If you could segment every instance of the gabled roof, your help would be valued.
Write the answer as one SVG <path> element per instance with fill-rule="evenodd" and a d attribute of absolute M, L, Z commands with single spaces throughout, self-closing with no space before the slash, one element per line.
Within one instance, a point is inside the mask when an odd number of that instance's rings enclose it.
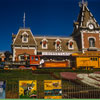
<path fill-rule="evenodd" d="M 37 44 L 35 38 L 32 33 L 30 29 L 22 28 L 21 30 L 20 28 L 17 34 L 18 35 L 11 35 L 15 37 L 13 41 L 12 45 L 28 45 L 29 47 L 29 45 L 33 46 L 37 46 Z M 27 43 L 23 43 L 22 40 L 22 36 L 25 31 L 28 35 L 28 42 Z"/>
<path fill-rule="evenodd" d="M 74 31 L 72 35 L 75 33 L 75 35 L 80 28 L 83 29 L 89 28 L 88 27 L 89 23 L 93 23 L 95 27 L 95 29 L 99 29 L 98 28 L 100 29 L 99 25 L 94 17 L 90 11 L 87 6 L 87 2 L 83 2 L 85 1 L 79 3 L 80 9 L 80 11 L 76 22 L 74 22 Z"/>
<path fill-rule="evenodd" d="M 77 21 L 79 23 L 79 27 L 87 27 L 87 23 L 88 21 L 92 21 L 95 25 L 95 27 L 98 27 L 99 25 L 90 11 L 87 6 L 87 2 L 84 2 L 80 4 L 80 9 L 81 7 L 80 11 Z"/>

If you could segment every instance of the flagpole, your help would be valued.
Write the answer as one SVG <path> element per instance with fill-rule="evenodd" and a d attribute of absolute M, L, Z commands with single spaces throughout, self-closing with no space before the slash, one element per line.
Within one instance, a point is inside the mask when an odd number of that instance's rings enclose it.
<path fill-rule="evenodd" d="M 23 27 L 25 28 L 25 13 L 24 11 L 23 23 Z"/>

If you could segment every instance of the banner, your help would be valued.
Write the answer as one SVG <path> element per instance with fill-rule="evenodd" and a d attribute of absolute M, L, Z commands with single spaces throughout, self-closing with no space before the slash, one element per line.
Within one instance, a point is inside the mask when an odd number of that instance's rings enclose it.
<path fill-rule="evenodd" d="M 62 99 L 62 91 L 61 80 L 44 80 L 44 89 L 45 97 L 43 98 L 48 99 Z"/>
<path fill-rule="evenodd" d="M 19 97 L 22 98 L 37 98 L 37 81 L 35 80 L 22 80 L 24 81 L 19 81 Z"/>
<path fill-rule="evenodd" d="M 0 81 L 0 99 L 5 99 L 5 90 L 6 82 L 4 81 Z"/>

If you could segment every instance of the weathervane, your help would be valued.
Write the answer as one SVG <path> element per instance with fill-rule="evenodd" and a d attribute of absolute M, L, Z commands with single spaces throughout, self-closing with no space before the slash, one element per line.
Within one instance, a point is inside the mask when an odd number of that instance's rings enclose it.
<path fill-rule="evenodd" d="M 25 13 L 24 11 L 23 22 L 23 26 L 25 29 Z"/>
<path fill-rule="evenodd" d="M 84 4 L 84 0 L 82 0 L 82 4 Z"/>
<path fill-rule="evenodd" d="M 79 3 L 79 7 L 82 7 L 82 5 L 87 6 L 88 4 L 88 2 L 83 0 L 80 2 Z"/>

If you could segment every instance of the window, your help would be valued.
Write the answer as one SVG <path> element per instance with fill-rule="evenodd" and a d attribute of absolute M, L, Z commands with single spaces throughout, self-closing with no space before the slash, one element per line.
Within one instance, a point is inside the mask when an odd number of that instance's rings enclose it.
<path fill-rule="evenodd" d="M 73 40 L 69 40 L 71 41 L 68 41 L 68 48 L 69 50 L 73 50 L 74 48 L 74 44 Z"/>
<path fill-rule="evenodd" d="M 25 43 L 27 40 L 27 36 L 24 36 L 24 39 L 23 39 Z"/>
<path fill-rule="evenodd" d="M 45 42 L 47 41 L 43 41 L 43 48 L 46 48 L 47 43 Z"/>
<path fill-rule="evenodd" d="M 89 38 L 89 47 L 95 47 L 95 39 L 93 38 Z"/>
<path fill-rule="evenodd" d="M 55 42 L 55 47 L 56 51 L 61 51 L 62 50 L 61 45 L 61 40 L 57 39 Z"/>
<path fill-rule="evenodd" d="M 47 42 L 49 41 L 45 39 L 43 39 L 42 42 L 42 49 L 47 49 L 48 47 Z"/>
<path fill-rule="evenodd" d="M 34 60 L 34 57 L 31 57 L 32 60 Z"/>
<path fill-rule="evenodd" d="M 25 59 L 24 55 L 20 55 L 19 58 L 20 61 L 24 61 Z"/>
<path fill-rule="evenodd" d="M 19 60 L 21 61 L 25 61 L 30 60 L 30 58 L 28 54 L 21 54 L 23 55 L 19 55 Z"/>
<path fill-rule="evenodd" d="M 73 42 L 70 42 L 69 45 L 70 48 L 73 48 Z"/>
<path fill-rule="evenodd" d="M 28 41 L 28 33 L 24 32 L 23 34 L 22 32 L 22 41 L 23 43 L 27 43 Z"/>
<path fill-rule="evenodd" d="M 90 58 L 91 61 L 97 61 L 99 59 L 95 58 Z"/>
<path fill-rule="evenodd" d="M 60 41 L 59 42 L 58 40 L 56 44 L 58 48 L 60 45 Z"/>
<path fill-rule="evenodd" d="M 37 57 L 35 57 L 35 61 L 38 61 L 40 59 Z"/>

